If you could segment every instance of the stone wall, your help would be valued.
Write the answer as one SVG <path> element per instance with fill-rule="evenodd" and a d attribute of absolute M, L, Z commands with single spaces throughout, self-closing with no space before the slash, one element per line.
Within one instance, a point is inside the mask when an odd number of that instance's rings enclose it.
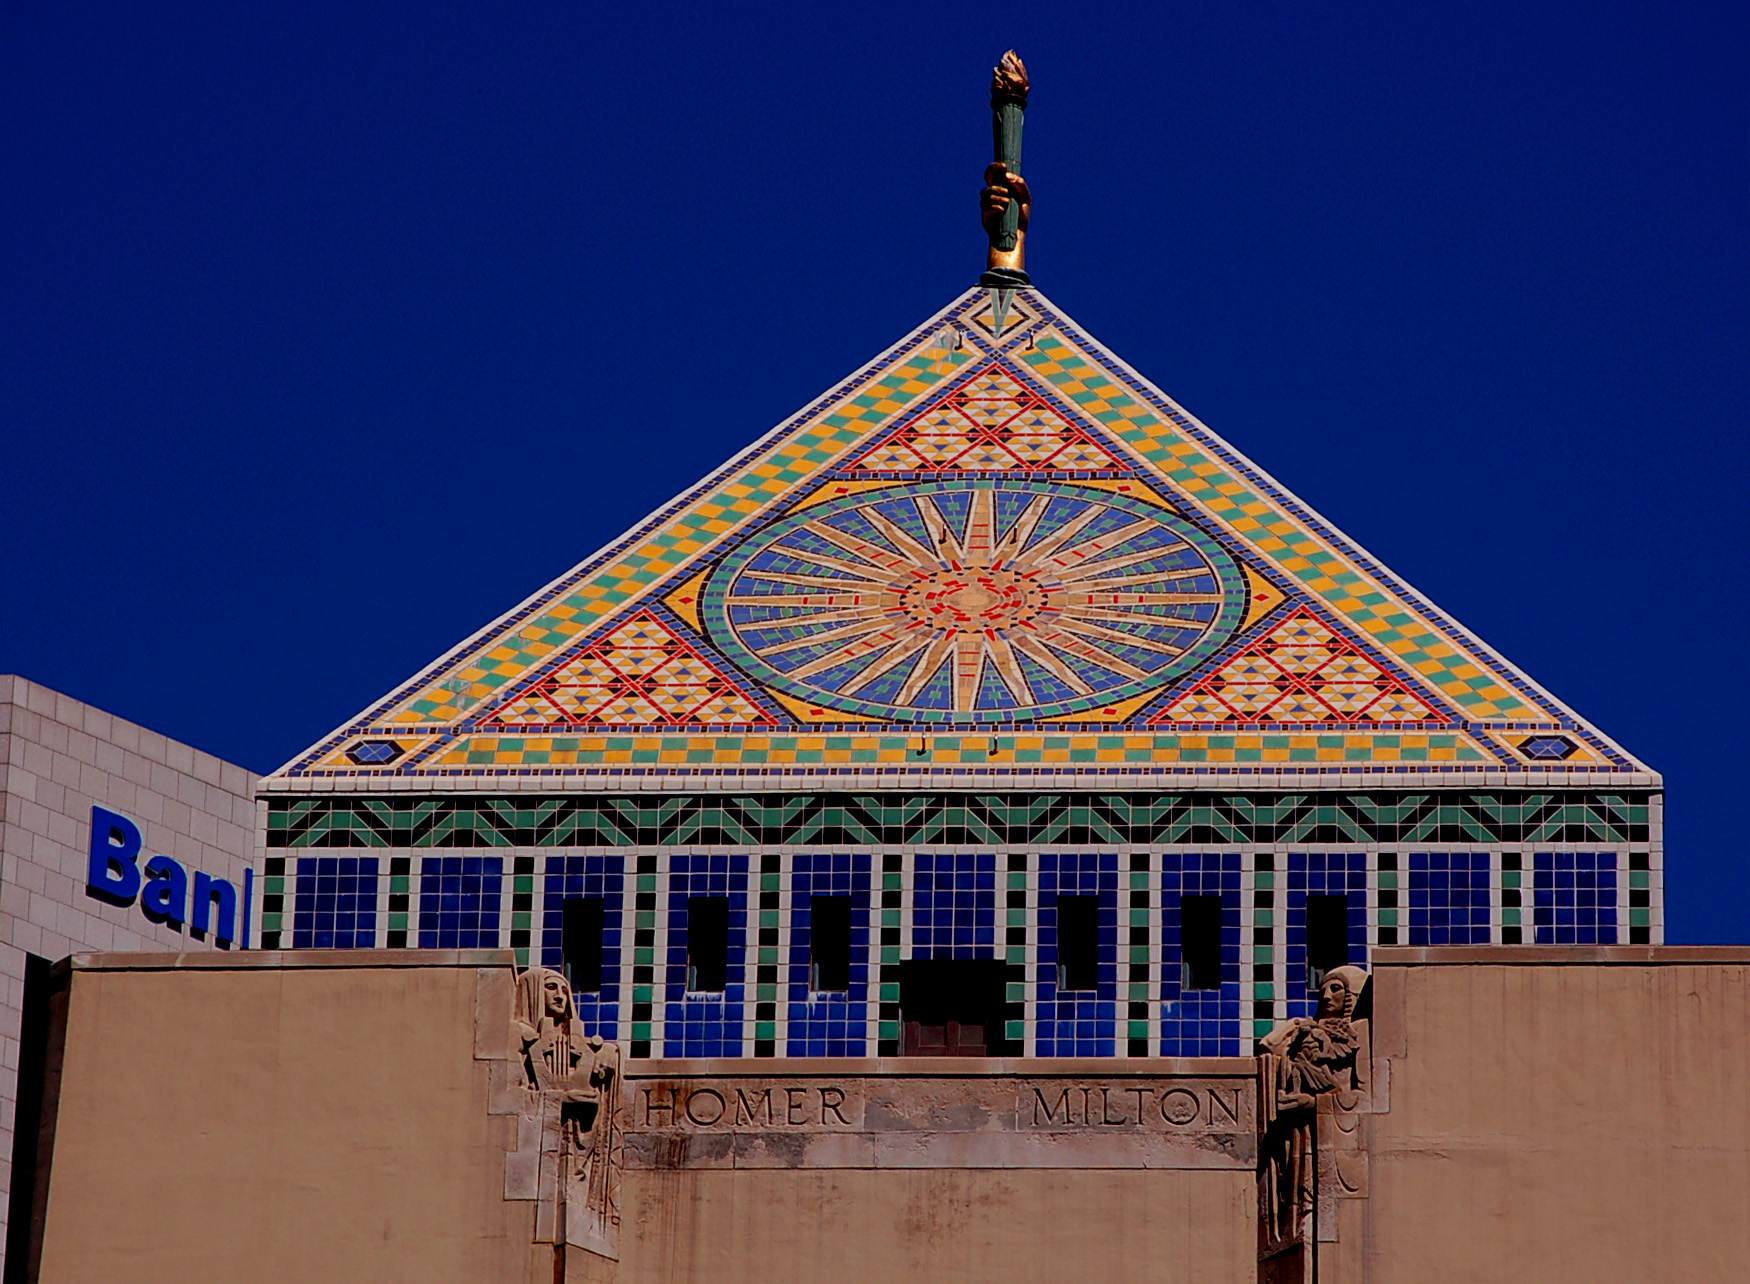
<path fill-rule="evenodd" d="M 676 1280 L 721 1284 L 886 1284 L 890 1281 L 953 1281 L 957 1284 L 1060 1284 L 1071 1280 L 1105 1284 L 1251 1284 L 1254 1278 L 1254 1189 L 1250 1172 L 1177 1170 L 902 1170 L 846 1169 L 717 1173 L 627 1173 L 626 1243 L 617 1279 L 623 1284 L 668 1284 Z M 591 1263 L 568 1261 L 570 1281 L 589 1280 Z"/>
<path fill-rule="evenodd" d="M 1321 1246 L 1321 1280 L 1422 1284 L 1459 1280 L 1539 1280 L 1547 1284 L 1741 1279 L 1750 1260 L 1750 950 L 1744 947 L 1558 948 L 1381 951 L 1375 956 L 1373 1049 L 1376 1064 L 1388 1062 L 1389 1096 L 1370 1118 L 1371 1197 L 1339 1201 L 1339 1242 Z"/>
<path fill-rule="evenodd" d="M 40 1278 L 50 1284 L 221 1279 L 630 1284 L 706 1279 L 715 1284 L 874 1284 L 899 1279 L 1041 1284 L 1068 1279 L 1249 1282 L 1259 1279 L 1258 1082 L 1251 1059 L 622 1060 L 617 1049 L 572 1043 L 581 1064 L 613 1067 L 615 1114 L 591 1113 L 574 1133 L 577 1081 L 531 1084 L 555 1030 L 531 1027 L 508 951 L 312 951 L 78 956 L 64 967 Z M 1750 949 L 1572 948 L 1382 951 L 1370 989 L 1370 1085 L 1344 1120 L 1364 1162 L 1318 1167 L 1317 1278 L 1324 1284 L 1431 1284 L 1455 1280 L 1622 1281 L 1737 1278 L 1750 1243 Z M 602 1219 L 586 1221 L 603 1172 Z"/>
<path fill-rule="evenodd" d="M 632 1062 L 627 1077 L 624 1192 L 619 1278 L 623 1284 L 709 1279 L 716 1284 L 846 1284 L 892 1280 L 942 1280 L 1042 1284 L 1071 1279 L 1158 1284 L 1251 1281 L 1254 1269 L 1255 1088 L 1249 1060 L 1209 1058 L 1111 1061 L 906 1059 L 798 1062 Z M 593 1264 L 568 1259 L 572 1279 L 586 1279 Z"/>
<path fill-rule="evenodd" d="M 283 1284 L 368 1280 L 376 1284 L 525 1284 L 534 1245 L 533 1203 L 504 1199 L 505 1156 L 515 1143 L 515 1120 L 488 1114 L 487 1063 L 475 1058 L 477 1022 L 502 1035 L 509 1008 L 511 961 L 507 952 L 343 952 L 251 953 L 81 956 L 66 970 L 65 1025 L 40 1263 L 42 1284 L 169 1284 L 192 1280 L 271 1280 Z"/>
<path fill-rule="evenodd" d="M 62 968 L 61 1027 L 39 1278 L 47 1284 L 126 1278 L 132 1284 L 207 1279 L 418 1281 L 422 1284 L 604 1280 L 816 1281 L 849 1284 L 915 1277 L 1014 1283 L 1076 1277 L 1118 1281 L 1246 1281 L 1251 1279 L 1255 1110 L 1249 1062 L 1237 1060 L 1106 1062 L 631 1062 L 620 1090 L 616 1258 L 583 1249 L 556 1195 L 548 1147 L 558 1109 L 526 1089 L 510 1036 L 512 976 L 508 951 L 353 951 L 77 956 Z"/>

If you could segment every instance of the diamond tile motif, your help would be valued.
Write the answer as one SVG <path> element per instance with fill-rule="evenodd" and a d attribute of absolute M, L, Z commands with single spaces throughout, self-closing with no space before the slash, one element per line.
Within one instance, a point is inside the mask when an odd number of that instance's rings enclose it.
<path fill-rule="evenodd" d="M 1002 367 L 993 365 L 931 405 L 892 436 L 850 464 L 851 472 L 933 473 L 942 472 L 1104 472 L 1129 470 L 1088 435 Z"/>
<path fill-rule="evenodd" d="M 491 726 L 538 726 L 759 725 L 771 721 L 753 702 L 673 631 L 648 612 L 641 612 L 532 686 L 520 692 L 486 721 Z"/>
<path fill-rule="evenodd" d="M 1527 738 L 1519 743 L 1518 749 L 1529 758 L 1540 761 L 1560 761 L 1571 757 L 1577 750 L 1575 743 L 1566 736 L 1556 735 L 1540 735 Z"/>
<path fill-rule="evenodd" d="M 742 788 L 772 776 L 950 775 L 981 767 L 1061 785 L 1129 775 L 1288 779 L 1340 769 L 1446 788 L 1502 770 L 1519 779 L 1646 788 L 1657 776 L 1566 709 L 1097 343 L 1034 289 L 1003 296 L 973 289 L 728 463 L 271 776 L 271 787 L 297 791 L 321 781 L 492 775 L 520 790 L 543 776 L 636 775 L 642 788 L 685 789 L 703 776 Z"/>
<path fill-rule="evenodd" d="M 519 961 L 572 967 L 581 1021 L 641 1057 L 892 1056 L 901 1050 L 903 967 L 910 960 L 977 960 L 1003 975 L 1003 1041 L 1028 1056 L 1241 1056 L 1278 1021 L 1312 1012 L 1314 969 L 1394 944 L 1661 942 L 1664 936 L 1660 779 L 1563 706 L 1084 332 L 1036 290 L 970 291 L 648 518 L 421 671 L 266 781 L 261 946 L 507 947 Z M 1448 523 L 1461 555 L 1480 555 L 1436 476 L 1422 476 L 1429 524 Z M 530 552 L 513 517 L 492 528 L 509 560 Z M 718 422 L 722 405 L 705 395 L 695 413 Z"/>
<path fill-rule="evenodd" d="M 1386 672 L 1307 608 L 1301 608 L 1225 663 L 1155 717 L 1153 722 L 1328 723 L 1358 723 L 1449 722 L 1449 718 L 1412 694 L 1402 682 Z"/>

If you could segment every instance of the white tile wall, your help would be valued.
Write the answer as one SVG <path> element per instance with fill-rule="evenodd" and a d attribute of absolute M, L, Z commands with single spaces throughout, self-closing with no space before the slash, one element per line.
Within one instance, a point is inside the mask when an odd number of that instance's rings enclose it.
<path fill-rule="evenodd" d="M 136 905 L 121 908 L 88 895 L 86 885 L 91 808 L 96 804 L 126 816 L 140 826 L 145 844 L 140 858 L 159 853 L 175 857 L 191 874 L 198 870 L 231 880 L 239 891 L 239 912 L 252 848 L 257 778 L 248 771 L 19 677 L 0 674 L 0 1234 L 3 1238 L 10 1175 L 25 954 L 33 953 L 55 961 L 76 951 L 213 949 L 175 924 L 154 924 Z"/>

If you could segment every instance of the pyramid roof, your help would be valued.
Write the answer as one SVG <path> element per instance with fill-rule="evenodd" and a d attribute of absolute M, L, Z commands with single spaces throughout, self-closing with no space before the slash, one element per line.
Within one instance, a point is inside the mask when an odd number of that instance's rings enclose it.
<path fill-rule="evenodd" d="M 1036 289 L 970 291 L 668 505 L 457 646 L 268 778 L 269 790 L 859 789 L 905 787 L 1289 788 L 1657 785 L 1658 777 L 1489 648 L 1087 334 Z"/>

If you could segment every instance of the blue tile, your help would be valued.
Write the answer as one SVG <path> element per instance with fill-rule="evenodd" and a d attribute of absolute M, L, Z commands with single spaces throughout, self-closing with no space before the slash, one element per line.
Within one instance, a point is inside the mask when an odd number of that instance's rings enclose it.
<path fill-rule="evenodd" d="M 1306 917 L 1308 896 L 1341 894 L 1348 897 L 1348 963 L 1365 966 L 1367 962 L 1366 926 L 1368 909 L 1367 882 L 1368 855 L 1364 851 L 1344 852 L 1289 852 L 1286 904 L 1286 944 L 1283 952 L 1288 1017 L 1310 1017 L 1316 1009 L 1317 997 L 1307 986 Z"/>
<path fill-rule="evenodd" d="M 665 989 L 663 1056 L 743 1056 L 746 976 L 750 959 L 747 855 L 677 853 L 670 858 L 668 875 L 669 919 L 664 984 Z M 687 989 L 687 899 L 692 896 L 726 896 L 729 900 L 727 985 L 721 994 L 690 993 Z"/>
<path fill-rule="evenodd" d="M 1533 853 L 1533 912 L 1534 942 L 1541 944 L 1615 944 L 1618 940 L 1616 888 L 1617 852 L 1543 852 Z"/>
<path fill-rule="evenodd" d="M 375 857 L 300 857 L 295 865 L 291 943 L 293 948 L 372 948 L 375 944 L 379 859 Z"/>
<path fill-rule="evenodd" d="M 418 943 L 421 948 L 495 948 L 500 944 L 498 925 L 501 903 L 503 875 L 503 857 L 427 857 L 421 859 L 419 886 L 419 922 Z"/>

